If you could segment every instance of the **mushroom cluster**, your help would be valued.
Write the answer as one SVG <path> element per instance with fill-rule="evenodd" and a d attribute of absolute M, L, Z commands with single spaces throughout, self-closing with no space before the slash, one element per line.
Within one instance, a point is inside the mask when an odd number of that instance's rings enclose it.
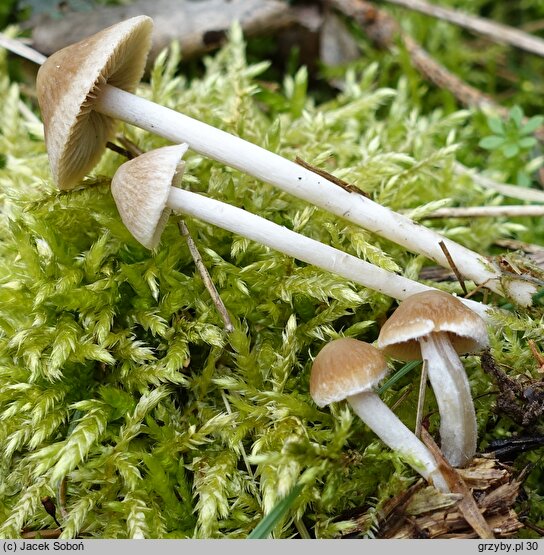
<path fill-rule="evenodd" d="M 430 451 L 398 418 L 381 400 L 373 390 L 389 371 L 383 354 L 402 360 L 424 359 L 428 365 L 429 377 L 439 407 L 441 447 L 445 458 L 454 467 L 464 466 L 472 459 L 476 451 L 477 437 L 476 417 L 468 380 L 458 353 L 470 353 L 480 351 L 488 346 L 488 338 L 484 321 L 456 298 L 442 291 L 429 291 L 413 295 L 401 304 L 382 328 L 377 341 L 379 349 L 358 340 L 345 338 L 331 341 L 318 353 L 312 365 L 310 381 L 310 394 L 319 407 L 345 399 L 361 419 L 392 449 L 396 450 L 416 471 L 442 491 L 449 491 L 448 482 Z"/>
<path fill-rule="evenodd" d="M 346 399 L 355 412 L 381 439 L 387 446 L 396 451 L 419 473 L 428 481 L 432 482 L 440 491 L 449 492 L 449 487 L 447 481 L 440 470 L 437 462 L 425 446 L 401 421 L 387 406 L 373 390 L 389 371 L 387 363 L 382 353 L 370 344 L 350 338 L 341 338 L 328 343 L 317 355 L 312 366 L 310 382 L 310 393 L 316 404 L 321 407 Z"/>
<path fill-rule="evenodd" d="M 53 177 L 61 189 L 71 189 L 97 162 L 114 127 L 115 120 L 121 120 L 162 136 L 176 144 L 186 143 L 195 151 L 247 173 L 391 240 L 448 268 L 449 262 L 440 245 L 445 247 L 461 273 L 466 277 L 500 294 L 509 296 L 520 304 L 530 306 L 536 285 L 518 276 L 505 276 L 499 267 L 480 255 L 363 196 L 345 191 L 321 175 L 253 144 L 177 112 L 150 102 L 131 93 L 142 76 L 151 41 L 152 21 L 148 16 L 137 16 L 109 27 L 94 35 L 55 53 L 44 62 L 38 73 L 37 92 L 44 121 L 46 141 Z"/>
<path fill-rule="evenodd" d="M 143 73 L 151 41 L 152 19 L 140 15 L 112 26 L 49 57 L 38 72 L 37 91 L 45 127 L 45 135 L 52 173 L 60 189 L 71 189 L 97 163 L 118 119 L 163 136 L 176 144 L 147 153 L 121 165 L 112 181 L 112 192 L 123 222 L 141 244 L 151 249 L 157 246 L 171 210 L 201 219 L 342 276 L 404 302 L 383 328 L 377 343 L 385 354 L 401 360 L 426 359 L 441 418 L 440 432 L 444 454 L 453 466 L 462 466 L 474 456 L 477 435 L 475 415 L 469 383 L 457 353 L 473 352 L 488 345 L 482 318 L 488 308 L 473 301 L 456 298 L 380 268 L 235 207 L 179 188 L 185 165 L 182 158 L 188 148 L 250 174 L 442 264 L 450 265 L 440 246 L 442 242 L 463 275 L 499 293 L 508 295 L 521 304 L 530 304 L 535 285 L 522 279 L 505 278 L 499 269 L 483 257 L 366 198 L 340 189 L 326 178 L 251 143 L 132 94 Z M 331 342 L 315 357 L 309 390 L 319 407 L 346 398 L 355 411 L 388 446 L 398 451 L 413 468 L 443 491 L 449 491 L 447 482 L 430 452 L 372 390 L 388 371 L 383 353 L 369 345 L 349 338 Z"/>

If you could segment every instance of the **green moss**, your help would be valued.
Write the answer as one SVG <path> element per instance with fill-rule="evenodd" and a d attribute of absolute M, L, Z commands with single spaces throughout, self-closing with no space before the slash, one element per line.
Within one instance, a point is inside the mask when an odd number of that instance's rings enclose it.
<path fill-rule="evenodd" d="M 343 405 L 319 411 L 307 394 L 310 362 L 326 340 L 345 334 L 373 341 L 392 300 L 196 220 L 188 220 L 189 228 L 236 327 L 226 334 L 172 217 L 158 250 L 151 252 L 138 245 L 121 223 L 109 190 L 109 180 L 123 159 L 109 151 L 81 189 L 66 193 L 56 191 L 50 179 L 41 127 L 19 111 L 19 88 L 7 79 L 4 57 L 0 61 L 0 143 L 4 161 L 0 168 L 2 211 L 0 217 L 0 440 L 4 454 L 0 463 L 0 537 L 18 537 L 22 530 L 54 527 L 39 499 L 49 494 L 59 505 L 58 484 L 65 479 L 67 490 L 62 537 L 246 537 L 266 513 L 299 482 L 305 485 L 274 533 L 279 538 L 296 535 L 295 518 L 318 537 L 333 537 L 352 526 L 350 515 L 367 513 L 366 535 L 373 535 L 375 509 L 415 479 L 413 471 L 391 452 Z M 306 74 L 302 69 L 277 92 L 264 94 L 258 79 L 266 64 L 247 66 L 241 32 L 234 28 L 228 45 L 206 62 L 206 75 L 190 82 L 175 74 L 180 54 L 174 49 L 160 56 L 141 94 L 292 158 L 299 157 L 353 183 L 393 209 L 414 210 L 419 217 L 448 198 L 463 204 L 481 204 L 492 197 L 451 172 L 453 157 L 473 131 L 470 113 L 421 112 L 421 94 L 401 79 L 395 89 L 378 87 L 378 65 L 348 72 L 343 93 L 319 106 L 307 94 Z M 423 259 L 236 171 L 189 152 L 184 186 L 236 205 L 394 271 L 416 278 Z M 527 315 L 512 314 L 494 327 L 493 351 L 499 362 L 508 366 L 513 376 L 536 376 L 526 345 L 528 337 L 540 341 L 541 310 L 535 308 Z M 495 239 L 512 234 L 513 224 L 502 220 L 434 222 L 439 231 L 485 254 Z M 478 401 L 478 418 L 483 443 L 495 437 L 494 387 L 472 359 L 467 365 Z M 531 475 L 530 509 L 535 521 L 543 518 L 540 466 Z M 145 151 L 163 144 L 165 140 L 125 126 L 122 131 Z M 383 398 L 392 405 L 415 378 L 413 372 L 388 389 Z M 414 419 L 416 387 L 398 408 L 406 423 Z M 519 428 L 504 419 L 500 434 L 511 434 Z M 456 284 L 443 287 L 460 292 Z"/>

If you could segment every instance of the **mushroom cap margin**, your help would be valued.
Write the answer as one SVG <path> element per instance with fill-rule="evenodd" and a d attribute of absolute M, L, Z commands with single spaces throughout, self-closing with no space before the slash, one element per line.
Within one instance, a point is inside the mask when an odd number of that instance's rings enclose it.
<path fill-rule="evenodd" d="M 310 393 L 316 404 L 321 407 L 359 393 L 373 389 L 387 374 L 389 370 L 385 359 L 381 352 L 370 344 L 351 338 L 341 338 L 332 341 L 324 346 L 314 360 L 311 371 L 310 384 Z"/>
<path fill-rule="evenodd" d="M 463 354 L 477 352 L 490 345 L 485 322 L 480 316 L 463 304 L 460 300 L 446 292 L 436 290 L 417 293 L 402 301 L 396 310 L 383 326 L 378 337 L 377 345 L 386 355 L 402 360 L 421 360 L 421 354 L 419 338 L 434 332 L 446 332 L 454 348 L 458 354 Z"/>
<path fill-rule="evenodd" d="M 178 180 L 184 169 L 184 163 L 181 159 L 189 147 L 186 143 L 154 149 L 124 163 L 119 167 L 112 180 L 111 191 L 123 222 L 136 240 L 149 249 L 155 248 L 159 242 L 171 211 L 167 206 L 168 197 L 173 183 Z"/>
<path fill-rule="evenodd" d="M 114 131 L 115 121 L 93 110 L 93 104 L 105 83 L 132 93 L 142 77 L 151 43 L 153 24 L 151 18 L 144 16 L 136 16 L 109 27 L 85 39 L 58 51 L 48 58 L 39 69 L 36 83 L 38 99 L 44 123 L 46 145 L 53 177 L 59 189 L 72 189 L 99 160 L 108 139 Z"/>

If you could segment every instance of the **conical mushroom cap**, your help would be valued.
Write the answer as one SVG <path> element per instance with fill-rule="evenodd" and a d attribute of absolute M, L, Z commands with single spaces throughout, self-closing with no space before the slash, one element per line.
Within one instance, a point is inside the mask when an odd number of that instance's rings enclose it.
<path fill-rule="evenodd" d="M 340 338 L 332 341 L 323 347 L 314 360 L 311 371 L 310 382 L 310 394 L 317 405 L 321 407 L 345 399 L 350 396 L 370 390 L 376 386 L 385 376 L 388 372 L 387 362 L 379 350 L 367 343 L 351 338 Z"/>
<path fill-rule="evenodd" d="M 143 154 L 121 165 L 114 176 L 111 185 L 111 191 L 123 222 L 134 238 L 147 248 L 152 249 L 157 246 L 171 211 L 167 206 L 167 202 L 170 190 L 174 182 L 180 178 L 184 169 L 184 163 L 181 159 L 189 147 L 186 143 L 172 146 L 163 147 Z"/>
<path fill-rule="evenodd" d="M 488 346 L 489 341 L 485 322 L 480 316 L 463 304 L 460 300 L 446 292 L 434 290 L 415 294 L 403 301 L 382 327 L 377 343 L 379 348 L 383 350 L 385 354 L 404 361 L 421 359 L 421 352 L 419 342 L 419 338 L 434 332 L 446 332 L 456 352 L 460 354 L 476 352 L 481 350 Z"/>
<path fill-rule="evenodd" d="M 59 51 L 48 58 L 40 68 L 37 78 L 37 93 L 45 128 L 45 139 L 52 173 L 55 181 L 60 189 L 71 189 L 98 162 L 114 129 L 115 120 L 93 111 L 93 104 L 100 92 L 100 87 L 106 84 L 131 92 L 135 89 L 143 74 L 148 53 L 151 46 L 152 20 L 146 16 L 137 16 L 109 27 L 92 36 Z"/>

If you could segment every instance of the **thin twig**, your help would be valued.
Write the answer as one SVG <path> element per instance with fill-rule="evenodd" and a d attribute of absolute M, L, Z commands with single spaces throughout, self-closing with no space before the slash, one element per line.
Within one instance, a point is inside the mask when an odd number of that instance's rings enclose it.
<path fill-rule="evenodd" d="M 427 430 L 423 427 L 421 431 L 421 438 L 436 460 L 442 473 L 448 484 L 452 493 L 460 493 L 463 497 L 458 502 L 458 507 L 460 512 L 479 537 L 485 539 L 492 539 L 495 537 L 491 528 L 482 514 L 470 490 L 459 473 L 454 470 L 445 459 L 442 453 Z"/>
<path fill-rule="evenodd" d="M 410 384 L 403 393 L 395 402 L 391 407 L 391 410 L 394 411 L 400 406 L 411 393 L 413 389 L 413 385 L 411 384 Z"/>
<path fill-rule="evenodd" d="M 423 360 L 420 381 L 418 399 L 416 418 L 415 428 L 414 432 L 417 438 L 421 438 L 422 423 L 423 419 L 423 414 L 427 381 L 428 372 L 427 371 L 427 360 Z"/>
<path fill-rule="evenodd" d="M 465 207 L 442 208 L 435 211 L 424 216 L 424 219 L 462 218 L 485 217 L 537 217 L 544 216 L 544 205 L 504 205 L 500 206 L 487 206 Z"/>
<path fill-rule="evenodd" d="M 62 532 L 62 528 L 57 528 L 55 529 L 45 529 L 33 531 L 23 532 L 21 534 L 22 539 L 55 539 L 59 538 Z"/>
<path fill-rule="evenodd" d="M 477 292 L 483 289 L 485 289 L 486 285 L 487 282 L 483 282 L 482 284 L 479 284 L 472 290 L 467 294 L 465 296 L 466 299 L 468 299 L 475 295 Z M 484 293 L 485 295 L 487 292 L 487 290 L 485 290 Z"/>
<path fill-rule="evenodd" d="M 453 23 L 464 28 L 485 36 L 496 42 L 508 44 L 540 56 L 544 56 L 544 40 L 512 27 L 446 7 L 438 6 L 429 3 L 423 0 L 385 0 L 388 2 L 400 6 Z"/>
<path fill-rule="evenodd" d="M 447 260 L 449 265 L 454 273 L 465 295 L 469 293 L 468 292 L 463 278 L 451 256 L 444 242 L 440 240 L 439 245 L 445 256 Z"/>
<path fill-rule="evenodd" d="M 402 39 L 410 55 L 413 65 L 419 71 L 429 80 L 439 87 L 448 90 L 456 97 L 458 101 L 467 106 L 485 111 L 493 110 L 503 118 L 508 118 L 509 111 L 495 102 L 493 98 L 485 94 L 476 88 L 468 84 L 447 69 L 437 61 L 412 38 L 405 33 L 401 33 Z"/>
<path fill-rule="evenodd" d="M 145 152 L 141 148 L 122 134 L 118 134 L 116 137 L 123 147 L 131 154 L 132 158 L 135 158 L 143 154 Z"/>
<path fill-rule="evenodd" d="M 132 153 L 116 144 L 111 142 L 112 141 L 108 141 L 106 144 L 106 148 L 123 156 L 130 160 L 133 158 Z"/>
<path fill-rule="evenodd" d="M 504 119 L 509 118 L 509 110 L 499 104 L 491 97 L 461 79 L 436 60 L 408 34 L 402 31 L 396 20 L 384 10 L 380 10 L 365 0 L 329 0 L 331 5 L 349 17 L 353 18 L 363 29 L 371 41 L 379 47 L 394 51 L 397 47 L 400 39 L 409 53 L 412 64 L 425 78 L 437 86 L 450 92 L 461 103 L 469 107 L 474 108 L 487 112 L 491 111 Z M 544 128 L 540 127 L 534 132 L 534 136 L 540 141 L 544 141 Z M 524 122 L 529 121 L 525 117 Z"/>
<path fill-rule="evenodd" d="M 184 221 L 180 220 L 177 224 L 182 235 L 186 240 L 188 247 L 197 269 L 203 281 L 205 286 L 208 291 L 217 310 L 223 319 L 224 327 L 227 332 L 232 332 L 234 328 L 229 316 L 226 308 L 204 264 L 201 256 L 194 242 Z"/>
<path fill-rule="evenodd" d="M 357 187 L 337 177 L 322 169 L 312 165 L 305 161 L 301 158 L 297 156 L 295 159 L 295 163 L 321 176 L 342 188 L 343 189 L 351 193 L 356 193 L 366 197 L 366 198 L 370 198 L 368 194 Z"/>
<path fill-rule="evenodd" d="M 544 536 L 544 528 L 538 526 L 531 523 L 526 516 L 522 516 L 521 518 L 520 516 L 520 520 L 523 524 L 525 526 L 536 532 L 542 536 L 543 538 Z"/>
<path fill-rule="evenodd" d="M 511 250 L 520 250 L 528 254 L 536 254 L 543 255 L 544 247 L 541 245 L 535 244 L 513 239 L 498 239 L 494 241 L 495 245 Z"/>
<path fill-rule="evenodd" d="M 537 190 L 498 182 L 478 173 L 458 162 L 454 162 L 453 169 L 454 173 L 464 175 L 470 175 L 470 176 L 476 184 L 484 188 L 494 190 L 505 196 L 531 202 L 539 202 L 544 203 L 544 192 Z"/>

